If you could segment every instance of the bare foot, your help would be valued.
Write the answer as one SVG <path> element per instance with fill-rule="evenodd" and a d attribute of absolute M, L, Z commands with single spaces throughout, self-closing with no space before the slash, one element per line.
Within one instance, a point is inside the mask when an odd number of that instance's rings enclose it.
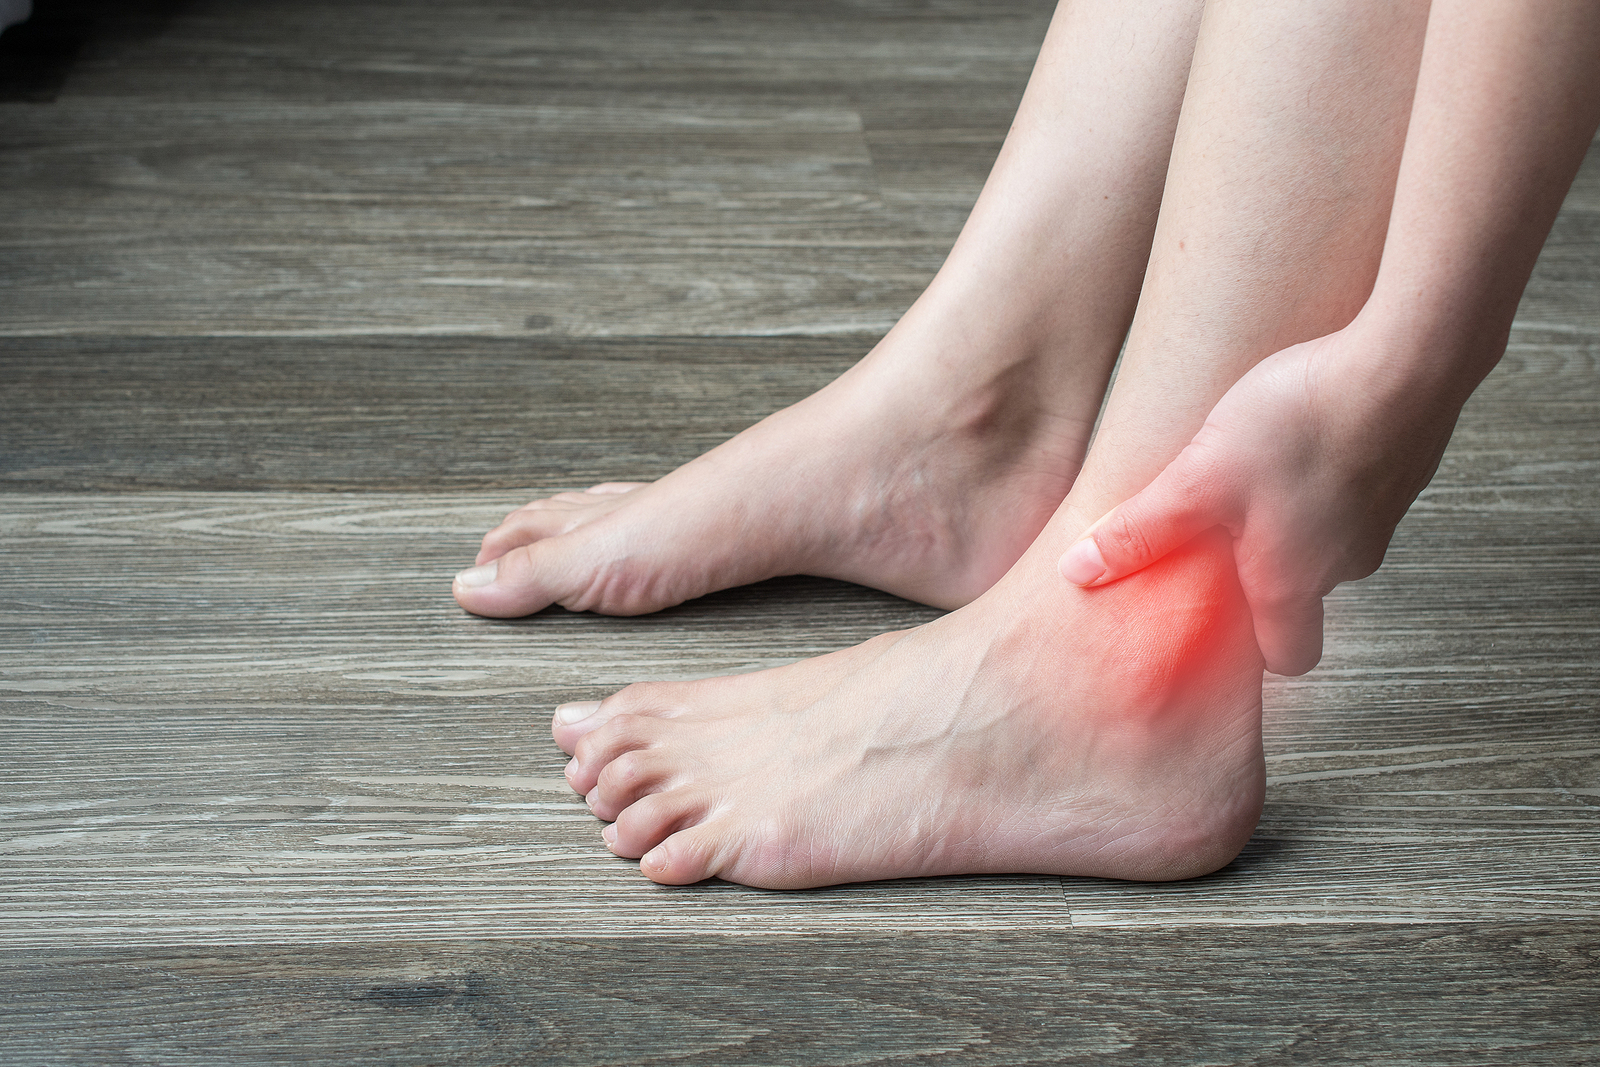
<path fill-rule="evenodd" d="M 1068 491 L 1080 466 L 1104 385 L 1102 366 L 1062 366 L 1067 356 L 1032 343 L 980 341 L 915 309 L 866 359 L 817 394 L 778 413 L 652 484 L 611 483 L 534 502 L 512 513 L 485 537 L 475 567 L 458 576 L 453 590 L 463 608 L 496 618 L 525 615 L 555 605 L 622 616 L 654 611 L 718 590 L 781 575 L 804 573 L 853 581 L 944 608 L 965 604 L 997 581 L 1030 544 Z"/>
<path fill-rule="evenodd" d="M 777 670 L 704 682 L 635 684 L 602 702 L 558 708 L 554 737 L 573 757 L 566 775 L 607 826 L 607 844 L 659 883 L 686 884 L 712 876 L 758 887 L 794 888 L 873 879 L 961 873 L 1024 872 L 1160 880 L 1197 876 L 1234 858 L 1259 819 L 1265 782 L 1260 730 L 1261 663 L 1225 536 L 1206 535 L 1145 572 L 1105 588 L 1083 591 L 1056 577 L 1051 546 L 1029 553 L 1001 583 L 974 603 L 931 624 Z"/>

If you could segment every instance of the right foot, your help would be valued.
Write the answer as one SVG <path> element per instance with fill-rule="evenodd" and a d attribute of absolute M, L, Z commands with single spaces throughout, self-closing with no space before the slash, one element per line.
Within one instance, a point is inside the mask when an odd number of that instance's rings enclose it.
<path fill-rule="evenodd" d="M 609 826 L 603 836 L 617 855 L 643 860 L 642 871 L 656 881 L 683 885 L 713 876 L 759 887 L 794 888 L 885 878 L 1011 872 L 1158 880 L 1191 877 L 1225 865 L 1244 846 L 1260 814 L 1265 779 L 1261 743 L 1261 664 L 1225 532 L 1212 531 L 1130 579 L 1088 592 L 1069 585 L 1053 571 L 1059 536 L 1035 549 L 979 601 L 917 629 L 882 636 L 857 647 L 767 671 L 718 679 L 634 685 L 598 703 L 567 705 L 557 711 L 555 738 L 571 755 L 567 779 Z"/>
<path fill-rule="evenodd" d="M 515 618 L 557 604 L 572 610 L 625 616 L 656 611 L 718 590 L 783 575 L 803 573 L 852 581 L 938 607 L 957 608 L 985 591 L 1021 556 L 1067 493 L 1080 467 L 1104 384 L 1099 370 L 1063 365 L 1060 353 L 1035 354 L 1019 343 L 999 352 L 957 330 L 933 328 L 915 309 L 868 357 L 815 395 L 766 419 L 654 483 L 609 483 L 532 502 L 512 513 L 485 537 L 474 567 L 457 576 L 453 591 L 463 607 L 480 615 Z"/>

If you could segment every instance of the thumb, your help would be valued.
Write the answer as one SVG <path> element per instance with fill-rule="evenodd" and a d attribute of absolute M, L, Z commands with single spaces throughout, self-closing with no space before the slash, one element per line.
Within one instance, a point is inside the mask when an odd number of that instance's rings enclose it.
<path fill-rule="evenodd" d="M 1152 564 L 1208 528 L 1231 520 L 1214 493 L 1202 489 L 1202 480 L 1194 475 L 1185 451 L 1148 486 L 1097 521 L 1061 557 L 1057 567 L 1068 581 L 1087 587 L 1110 583 Z"/>

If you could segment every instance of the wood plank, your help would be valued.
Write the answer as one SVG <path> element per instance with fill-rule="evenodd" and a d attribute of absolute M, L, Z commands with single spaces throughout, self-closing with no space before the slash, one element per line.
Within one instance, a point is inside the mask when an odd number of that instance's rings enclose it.
<path fill-rule="evenodd" d="M 0 486 L 38 491 L 139 489 L 316 490 L 509 489 L 529 485 L 568 486 L 659 477 L 766 415 L 819 389 L 872 346 L 873 334 L 829 337 L 618 340 L 462 337 L 306 338 L 14 338 L 0 358 L 7 400 L 0 412 Z M 1600 502 L 1588 491 L 1600 466 L 1591 428 L 1600 417 L 1600 341 L 1550 331 L 1518 330 L 1506 358 L 1472 401 L 1424 505 L 1488 500 L 1530 508 L 1598 507 Z"/>
<path fill-rule="evenodd" d="M 404 330 L 521 333 L 531 319 L 540 332 L 580 335 L 883 331 L 936 270 L 983 175 L 954 174 L 950 209 L 923 195 L 904 212 L 879 200 L 854 101 L 926 100 L 930 87 L 949 99 L 1000 101 L 978 158 L 991 157 L 1041 38 L 1048 5 L 1020 4 L 973 16 L 905 7 L 717 5 L 711 12 L 620 4 L 577 9 L 475 6 L 442 17 L 432 5 L 281 5 L 243 20 L 223 10 L 171 12 L 154 26 L 88 5 L 92 32 L 56 105 L 0 108 L 0 181 L 13 194 L 0 209 L 0 240 L 13 299 L 0 317 L 0 333 L 389 332 Z M 933 135 L 918 142 L 936 156 L 962 142 Z"/>
<path fill-rule="evenodd" d="M 600 849 L 596 826 L 559 782 L 563 759 L 540 724 L 553 700 L 597 695 L 641 676 L 725 673 L 821 652 L 933 616 L 930 610 L 834 583 L 797 581 L 732 592 L 654 617 L 608 621 L 556 612 L 512 624 L 465 616 L 440 595 L 486 519 L 513 501 L 362 497 L 72 497 L 39 505 L 6 496 L 7 534 L 28 561 L 6 588 L 2 687 L 17 699 L 5 714 L 5 862 L 4 940 L 109 944 L 133 939 L 343 938 L 354 925 L 452 937 L 557 932 L 578 913 L 593 932 L 871 928 L 953 929 L 1064 925 L 1069 919 L 1054 878 L 904 884 L 781 897 L 726 886 L 690 909 Z M 61 551 L 97 560 L 88 583 L 60 574 Z M 800 597 L 809 622 L 787 611 L 775 630 L 771 606 Z"/>
<path fill-rule="evenodd" d="M 657 478 L 782 406 L 798 401 L 836 377 L 876 342 L 873 336 L 620 341 L 452 337 L 316 338 L 20 338 L 9 341 L 0 363 L 7 399 L 0 411 L 0 486 L 35 489 L 444 489 L 508 488 Z"/>
<path fill-rule="evenodd" d="M 177 104 L 101 100 L 44 108 L 0 104 L 7 142 L 0 150 L 0 263 L 10 297 L 0 312 L 0 337 L 51 334 L 537 333 L 576 336 L 822 334 L 886 330 L 933 276 L 974 195 L 994 142 L 981 138 L 926 182 L 906 184 L 910 160 L 889 154 L 894 139 L 885 134 L 870 151 L 857 115 L 847 108 L 767 104 L 590 106 Z M 1519 310 L 1524 324 L 1591 335 L 1600 332 L 1600 216 L 1580 206 L 1559 217 Z M 881 193 L 870 152 L 884 159 L 892 196 Z M 913 139 L 913 155 L 936 146 Z M 935 135 L 947 150 L 955 134 Z"/>
<path fill-rule="evenodd" d="M 592 0 L 582 3 L 473 2 L 442 11 L 427 0 L 368 0 L 330 5 L 298 0 L 254 4 L 245 17 L 225 5 L 139 4 L 132 19 L 125 3 L 77 1 L 53 6 L 92 20 L 91 48 L 78 58 L 63 96 L 311 100 L 449 100 L 522 104 L 532 95 L 582 88 L 609 94 L 681 92 L 749 97 L 774 92 L 830 96 L 846 89 L 864 100 L 905 87 L 964 86 L 970 98 L 998 85 L 1009 93 L 1027 77 L 1054 6 L 1049 0 L 991 0 L 978 4 L 827 0 L 717 0 L 663 4 L 647 0 Z M 167 8 L 160 19 L 141 18 L 151 7 Z"/>
<path fill-rule="evenodd" d="M 2 110 L 0 241 L 8 290 L 0 335 L 380 332 L 526 333 L 531 316 L 539 332 L 573 335 L 824 333 L 887 329 L 930 278 L 945 250 L 897 229 L 878 204 L 857 115 L 841 105 L 793 100 L 780 104 L 645 101 L 581 105 L 184 103 L 100 99 Z"/>
<path fill-rule="evenodd" d="M 1580 1065 L 1594 1062 L 1600 1042 L 1599 926 L 1592 922 L 1208 931 L 1087 931 L 989 937 L 901 936 L 592 939 L 578 934 L 560 940 L 115 950 L 0 955 L 7 988 L 0 1052 L 9 1062 L 278 1063 L 305 1060 L 359 1064 L 648 1063 L 842 1065 L 917 1062 L 966 1065 L 1299 1063 Z"/>

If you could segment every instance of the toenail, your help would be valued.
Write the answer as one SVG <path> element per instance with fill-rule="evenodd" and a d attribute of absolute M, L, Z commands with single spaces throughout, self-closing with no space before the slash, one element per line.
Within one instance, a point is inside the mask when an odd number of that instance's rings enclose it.
<path fill-rule="evenodd" d="M 497 560 L 489 563 L 477 566 L 459 572 L 455 577 L 455 582 L 470 588 L 482 587 L 493 582 L 497 572 Z"/>
<path fill-rule="evenodd" d="M 601 705 L 599 701 L 568 702 L 558 706 L 554 711 L 554 719 L 558 724 L 569 725 L 583 720 L 593 715 Z"/>
<path fill-rule="evenodd" d="M 614 823 L 605 826 L 601 831 L 603 839 L 609 844 L 615 844 L 617 835 L 617 831 Z"/>
<path fill-rule="evenodd" d="M 666 870 L 667 862 L 667 856 L 664 848 L 656 848 L 645 855 L 641 861 L 641 866 L 651 868 L 658 871 Z"/>

